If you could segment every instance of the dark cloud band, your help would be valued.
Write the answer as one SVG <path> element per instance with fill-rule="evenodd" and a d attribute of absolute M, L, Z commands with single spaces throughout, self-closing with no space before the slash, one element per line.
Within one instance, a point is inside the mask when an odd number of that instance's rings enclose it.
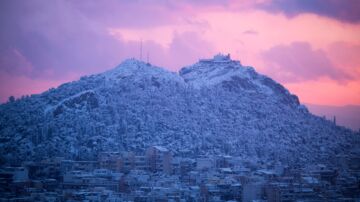
<path fill-rule="evenodd" d="M 259 4 L 259 8 L 264 9 L 271 12 L 281 12 L 285 14 L 290 17 L 292 17 L 302 13 L 313 13 L 318 15 L 325 16 L 339 20 L 344 22 L 355 23 L 360 23 L 360 2 L 357 0 L 274 0 L 264 4 Z"/>

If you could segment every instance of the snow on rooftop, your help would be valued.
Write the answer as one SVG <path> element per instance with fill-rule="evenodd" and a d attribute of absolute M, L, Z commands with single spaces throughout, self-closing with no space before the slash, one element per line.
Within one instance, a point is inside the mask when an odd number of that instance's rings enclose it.
<path fill-rule="evenodd" d="M 154 148 L 160 151 L 164 152 L 168 152 L 169 150 L 167 148 L 160 146 L 154 146 Z"/>

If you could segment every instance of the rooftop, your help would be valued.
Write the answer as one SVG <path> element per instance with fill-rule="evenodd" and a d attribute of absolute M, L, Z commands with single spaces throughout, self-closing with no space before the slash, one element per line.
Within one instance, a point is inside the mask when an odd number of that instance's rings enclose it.
<path fill-rule="evenodd" d="M 166 148 L 161 146 L 154 146 L 154 148 L 160 151 L 165 152 L 170 151 Z"/>

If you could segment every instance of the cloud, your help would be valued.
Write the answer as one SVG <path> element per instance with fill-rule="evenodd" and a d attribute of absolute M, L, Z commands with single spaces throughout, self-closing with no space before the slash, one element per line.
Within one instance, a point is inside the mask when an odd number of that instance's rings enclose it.
<path fill-rule="evenodd" d="M 124 1 L 110 0 L 105 3 L 90 0 L 85 2 L 55 0 L 51 2 L 43 0 L 21 1 L 16 0 L 12 1 L 2 1 L 0 8 L 0 25 L 2 29 L 0 36 L 0 69 L 26 75 L 31 78 L 47 78 L 60 79 L 69 74 L 85 74 L 103 71 L 116 65 L 125 58 L 138 56 L 139 38 L 128 40 L 116 38 L 107 31 L 112 27 L 134 30 L 130 33 L 142 33 L 146 36 L 149 30 L 159 28 L 158 31 L 163 31 L 162 27 L 168 27 L 169 41 L 174 46 L 179 46 L 179 40 L 184 37 L 188 38 L 181 43 L 197 44 L 200 38 L 192 34 L 193 38 L 187 36 L 194 27 L 203 29 L 207 26 L 205 21 L 188 20 L 191 16 L 183 14 L 180 18 L 176 14 L 183 5 L 168 1 L 161 1 L 157 3 L 153 1 Z M 156 58 L 155 54 L 162 54 L 165 50 L 171 53 L 166 53 L 168 57 L 179 52 L 166 47 L 155 46 L 154 42 L 149 44 L 154 46 L 152 58 Z M 177 27 L 177 23 L 184 23 L 187 30 L 180 30 L 179 34 L 173 35 Z M 184 64 L 174 57 L 172 61 L 167 63 L 173 68 L 177 65 Z M 146 41 L 150 41 L 161 37 L 158 32 Z M 27 63 L 22 68 L 31 67 L 31 71 L 21 69 L 19 62 Z M 21 54 L 21 60 L 19 60 L 19 54 L 15 54 L 14 50 Z"/>
<path fill-rule="evenodd" d="M 267 73 L 273 76 L 277 79 L 284 82 L 297 82 L 309 80 L 315 80 L 322 77 L 327 77 L 331 79 L 335 80 L 339 82 L 343 82 L 352 79 L 352 77 L 346 73 L 335 67 L 328 58 L 324 51 L 320 50 L 314 50 L 309 43 L 303 42 L 295 42 L 288 45 L 278 45 L 273 47 L 268 50 L 261 53 L 261 55 L 267 66 Z"/>
<path fill-rule="evenodd" d="M 3 71 L 9 74 L 16 75 L 29 75 L 33 72 L 33 67 L 31 63 L 27 60 L 19 50 L 12 48 L 10 48 L 1 52 L 0 53 L 0 66 Z"/>
<path fill-rule="evenodd" d="M 339 42 L 332 43 L 329 47 L 327 52 L 329 57 L 333 62 L 335 65 L 340 66 L 345 70 L 358 78 L 360 78 L 360 44 L 356 44 L 344 42 L 342 41 L 337 41 Z"/>
<path fill-rule="evenodd" d="M 142 47 L 143 50 L 142 59 L 146 60 L 147 54 L 149 54 L 150 63 L 167 68 L 173 71 L 177 71 L 184 66 L 196 62 L 199 58 L 212 56 L 216 52 L 214 47 L 211 44 L 211 43 L 203 39 L 199 33 L 195 32 L 184 32 L 180 33 L 174 32 L 173 37 L 171 41 L 168 46 L 164 46 L 152 40 L 144 40 Z M 121 42 L 128 45 L 124 48 L 124 52 L 129 53 L 123 58 L 134 57 L 139 58 L 140 52 L 139 48 L 141 43 L 138 41 L 130 41 L 128 42 Z"/>
<path fill-rule="evenodd" d="M 281 12 L 285 14 L 289 17 L 293 17 L 302 13 L 311 13 L 332 18 L 345 22 L 354 23 L 360 23 L 360 4 L 358 0 L 273 0 L 262 4 L 258 4 L 257 7 L 272 12 Z"/>
<path fill-rule="evenodd" d="M 243 32 L 243 34 L 250 35 L 258 35 L 258 32 L 254 30 L 247 30 Z"/>
<path fill-rule="evenodd" d="M 198 34 L 194 32 L 187 32 L 180 34 L 175 34 L 174 38 L 169 48 L 168 54 L 171 61 L 173 61 L 173 64 L 169 64 L 170 67 L 178 67 L 178 69 L 186 65 L 191 64 L 195 62 L 200 58 L 204 57 L 208 57 L 216 52 L 214 48 L 209 42 L 205 40 Z"/>
<path fill-rule="evenodd" d="M 156 0 L 149 0 L 145 1 L 139 0 L 132 1 L 122 0 L 108 0 L 105 2 L 101 2 L 94 0 L 90 0 L 86 1 L 65 1 L 72 7 L 80 12 L 87 18 L 98 22 L 105 26 L 110 27 L 142 28 L 146 27 L 147 28 L 157 26 L 161 26 L 173 23 L 173 22 L 178 20 L 178 13 L 181 7 L 180 4 L 174 1 Z"/>
<path fill-rule="evenodd" d="M 118 57 L 119 44 L 109 36 L 103 26 L 91 21 L 65 1 L 55 1 L 51 2 L 35 0 L 33 1 L 20 2 L 14 1 L 3 1 L 0 7 L 0 23 L 2 30 L 0 37 L 0 48 L 1 52 L 13 52 L 14 49 L 20 52 L 22 57 L 32 64 L 32 71 L 27 73 L 30 78 L 39 78 L 48 77 L 57 79 L 65 75 L 75 72 L 82 73 L 89 70 L 96 71 L 97 68 L 112 65 Z M 16 62 L 18 56 L 15 54 L 8 54 L 6 60 Z M 0 69 L 8 69 L 9 65 L 2 63 Z"/>

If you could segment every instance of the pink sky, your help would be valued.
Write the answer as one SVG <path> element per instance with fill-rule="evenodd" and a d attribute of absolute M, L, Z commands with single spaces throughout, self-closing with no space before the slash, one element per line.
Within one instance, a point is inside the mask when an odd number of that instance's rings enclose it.
<path fill-rule="evenodd" d="M 83 75 L 98 73 L 114 67 L 127 57 L 139 57 L 139 40 L 143 40 L 144 55 L 149 51 L 151 63 L 169 68 L 174 71 L 195 62 L 200 58 L 210 57 L 218 52 L 229 53 L 245 65 L 254 66 L 257 71 L 273 78 L 299 97 L 301 102 L 325 105 L 360 105 L 360 5 L 353 0 L 256 0 L 252 1 L 238 0 L 182 1 L 168 0 L 129 1 L 117 0 L 109 0 L 100 4 L 96 1 L 44 0 L 15 1 L 5 0 L 0 2 L 0 24 L 2 28 L 0 36 L 0 101 L 5 102 L 10 95 L 20 96 L 26 94 L 39 93 L 64 82 L 74 80 Z"/>

